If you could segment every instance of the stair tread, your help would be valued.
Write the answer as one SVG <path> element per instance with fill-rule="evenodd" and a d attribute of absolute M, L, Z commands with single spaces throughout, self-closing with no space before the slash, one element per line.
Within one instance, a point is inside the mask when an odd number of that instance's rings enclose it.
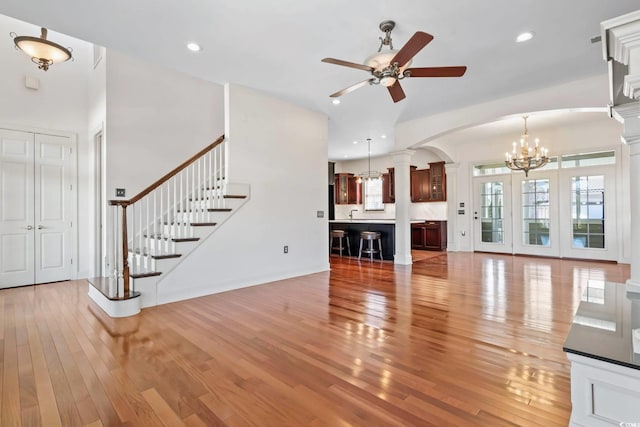
<path fill-rule="evenodd" d="M 165 222 L 165 225 L 182 225 L 201 226 L 214 226 L 218 224 L 215 222 L 200 222 L 196 223 L 194 222 L 190 223 L 176 222 L 171 223 Z"/>
<path fill-rule="evenodd" d="M 148 237 L 153 239 L 166 240 L 170 240 L 174 242 L 193 242 L 198 241 L 201 239 L 197 237 L 176 237 L 164 235 L 149 236 L 145 235 L 144 238 Z"/>
<path fill-rule="evenodd" d="M 227 199 L 243 199 L 247 198 L 247 195 L 235 194 L 226 194 L 226 195 L 210 197 L 194 198 L 193 197 L 189 198 L 189 201 L 193 202 L 194 201 L 202 201 L 216 199 L 222 198 Z M 210 190 L 212 189 L 206 188 L 203 190 Z"/>
<path fill-rule="evenodd" d="M 129 253 L 132 254 L 146 256 L 150 256 L 155 259 L 160 259 L 177 258 L 182 256 L 182 254 L 176 253 L 162 254 L 142 253 L 141 253 L 139 249 L 134 249 L 136 250 L 129 250 Z"/>
<path fill-rule="evenodd" d="M 232 208 L 210 208 L 205 207 L 197 209 L 182 210 L 178 210 L 175 212 L 182 213 L 194 213 L 215 212 L 229 212 L 233 210 Z"/>
<path fill-rule="evenodd" d="M 147 271 L 143 272 L 138 272 L 130 273 L 130 278 L 136 279 L 141 278 L 158 276 L 162 274 L 161 272 L 155 271 Z"/>
<path fill-rule="evenodd" d="M 140 292 L 132 292 L 126 297 L 117 297 L 112 295 L 109 291 L 117 289 L 116 280 L 112 277 L 95 277 L 93 278 L 89 278 L 87 279 L 91 286 L 97 290 L 102 294 L 108 299 L 114 301 L 118 301 L 131 299 L 139 297 L 141 295 Z"/>

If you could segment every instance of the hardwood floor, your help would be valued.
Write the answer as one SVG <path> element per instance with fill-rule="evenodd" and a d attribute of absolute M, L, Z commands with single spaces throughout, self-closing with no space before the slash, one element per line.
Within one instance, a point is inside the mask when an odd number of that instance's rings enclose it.
<path fill-rule="evenodd" d="M 624 281 L 630 273 L 627 265 L 482 254 L 450 253 L 421 260 L 408 267 L 331 257 L 331 271 L 147 309 L 136 317 L 116 320 L 102 316 L 88 298 L 86 281 L 68 282 L 0 291 L 0 412 L 1 426 L 155 426 L 250 426 L 290 426 L 567 425 L 570 412 L 569 364 L 561 348 L 586 280 Z"/>

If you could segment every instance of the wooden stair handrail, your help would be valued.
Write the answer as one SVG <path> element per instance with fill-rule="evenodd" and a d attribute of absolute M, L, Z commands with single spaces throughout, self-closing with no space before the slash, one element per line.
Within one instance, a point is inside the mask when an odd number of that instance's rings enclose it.
<path fill-rule="evenodd" d="M 224 141 L 224 133 L 212 143 L 169 172 L 132 198 L 128 200 L 116 199 L 118 200 L 109 200 L 109 205 L 114 206 L 120 206 L 122 209 L 121 215 L 122 227 L 122 248 L 123 276 L 123 296 L 125 299 L 131 297 L 130 276 L 130 271 L 128 261 L 128 248 L 127 219 L 126 208 L 130 205 L 135 203 L 156 189 L 200 158 L 208 152 L 212 150 Z"/>
<path fill-rule="evenodd" d="M 144 197 L 176 175 L 209 151 L 213 150 L 217 146 L 223 142 L 225 137 L 223 134 L 211 144 L 204 148 L 155 182 L 132 198 L 128 200 L 110 200 L 109 205 L 115 206 L 117 205 L 125 207 L 138 201 Z"/>

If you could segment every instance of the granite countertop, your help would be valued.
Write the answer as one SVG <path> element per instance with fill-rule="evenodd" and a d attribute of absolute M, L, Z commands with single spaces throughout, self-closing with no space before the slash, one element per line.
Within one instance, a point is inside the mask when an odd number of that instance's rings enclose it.
<path fill-rule="evenodd" d="M 640 370 L 640 294 L 628 293 L 624 284 L 591 280 L 584 292 L 570 330 L 563 347 L 563 351 Z"/>

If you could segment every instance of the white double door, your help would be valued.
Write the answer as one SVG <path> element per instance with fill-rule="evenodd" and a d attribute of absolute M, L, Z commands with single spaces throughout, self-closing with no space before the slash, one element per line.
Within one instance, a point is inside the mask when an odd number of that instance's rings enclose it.
<path fill-rule="evenodd" d="M 70 137 L 50 135 L 4 129 L 0 129 L 0 288 L 72 279 L 73 215 L 74 202 L 75 156 L 74 143 Z"/>
<path fill-rule="evenodd" d="M 528 177 L 521 173 L 474 178 L 474 249 L 478 251 L 605 260 L 617 260 L 617 231 L 615 227 L 615 170 L 613 165 L 604 167 L 589 167 L 560 170 L 531 171 Z"/>

